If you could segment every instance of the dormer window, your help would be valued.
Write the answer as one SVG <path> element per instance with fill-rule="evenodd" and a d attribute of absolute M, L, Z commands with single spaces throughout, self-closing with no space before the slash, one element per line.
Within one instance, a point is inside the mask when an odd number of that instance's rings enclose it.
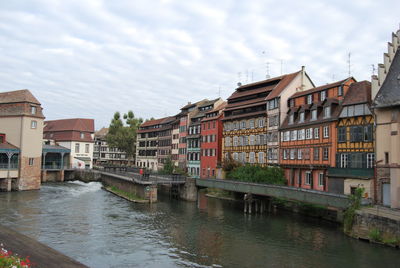
<path fill-rule="evenodd" d="M 31 114 L 34 115 L 35 115 L 37 111 L 37 107 L 35 106 L 31 106 Z"/>
<path fill-rule="evenodd" d="M 294 122 L 294 114 L 290 114 L 289 117 L 289 124 L 293 124 Z"/>
<path fill-rule="evenodd" d="M 338 96 L 342 96 L 343 94 L 343 86 L 339 86 L 338 91 Z"/>
<path fill-rule="evenodd" d="M 305 118 L 305 116 L 304 112 L 301 112 L 299 118 L 299 123 L 303 123 Z"/>
<path fill-rule="evenodd" d="M 313 101 L 312 94 L 311 94 L 307 96 L 307 104 L 312 104 Z"/>
<path fill-rule="evenodd" d="M 311 120 L 317 120 L 317 109 L 315 109 L 311 111 Z"/>
<path fill-rule="evenodd" d="M 289 102 L 289 107 L 294 107 L 294 99 L 291 99 Z"/>
<path fill-rule="evenodd" d="M 325 107 L 324 108 L 324 118 L 330 118 L 331 116 L 331 107 L 329 106 Z"/>
<path fill-rule="evenodd" d="M 324 101 L 326 98 L 326 91 L 321 91 L 320 93 L 320 97 L 321 101 Z"/>
<path fill-rule="evenodd" d="M 83 132 L 80 133 L 80 138 L 83 139 L 84 139 L 84 135 L 85 136 Z"/>

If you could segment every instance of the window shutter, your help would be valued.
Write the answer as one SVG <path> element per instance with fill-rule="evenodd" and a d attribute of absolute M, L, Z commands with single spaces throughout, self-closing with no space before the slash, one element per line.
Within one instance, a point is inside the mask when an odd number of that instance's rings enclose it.
<path fill-rule="evenodd" d="M 336 167 L 340 167 L 340 156 L 341 156 L 338 152 L 336 155 Z"/>
<path fill-rule="evenodd" d="M 348 161 L 347 159 L 348 165 L 347 167 L 350 168 L 352 168 L 352 160 L 353 154 L 348 154 L 348 159 L 347 157 Z"/>

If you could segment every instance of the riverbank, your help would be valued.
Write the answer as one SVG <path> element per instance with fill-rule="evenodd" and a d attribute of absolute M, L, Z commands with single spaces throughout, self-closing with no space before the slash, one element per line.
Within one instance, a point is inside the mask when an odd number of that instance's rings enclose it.
<path fill-rule="evenodd" d="M 68 268 L 77 267 L 75 268 L 84 267 L 88 267 L 81 263 L 35 240 L 6 227 L 0 225 L 0 242 L 6 249 L 11 251 L 19 256 L 23 258 L 28 256 L 32 264 L 32 267 L 47 267 Z"/>

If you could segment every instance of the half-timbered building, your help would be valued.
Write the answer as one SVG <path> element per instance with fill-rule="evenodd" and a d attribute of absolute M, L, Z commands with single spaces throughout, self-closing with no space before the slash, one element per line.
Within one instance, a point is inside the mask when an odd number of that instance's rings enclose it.
<path fill-rule="evenodd" d="M 364 193 L 366 197 L 373 197 L 374 191 L 374 185 L 373 185 L 375 157 L 374 150 L 374 119 L 370 109 L 371 101 L 371 84 L 367 81 L 364 81 L 351 84 L 347 93 L 343 101 L 337 124 L 337 150 L 335 167 L 328 168 L 329 191 L 342 194 L 353 194 L 356 188 L 361 187 L 365 189 Z"/>
<path fill-rule="evenodd" d="M 296 93 L 288 99 L 289 110 L 285 119 L 280 129 L 280 149 L 281 147 L 280 162 L 281 166 L 284 170 L 288 185 L 297 187 L 327 191 L 328 187 L 326 182 L 327 174 L 327 167 L 335 167 L 335 158 L 337 142 L 337 136 L 336 125 L 341 108 L 340 104 L 348 90 L 350 85 L 356 81 L 352 78 L 348 78 L 343 80 L 301 92 Z"/>

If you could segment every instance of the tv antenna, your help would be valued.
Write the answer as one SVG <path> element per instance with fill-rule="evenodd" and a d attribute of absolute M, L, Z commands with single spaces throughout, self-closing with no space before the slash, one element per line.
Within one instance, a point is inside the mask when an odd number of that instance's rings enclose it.
<path fill-rule="evenodd" d="M 270 62 L 266 62 L 266 77 L 267 79 L 271 77 L 270 74 Z"/>
<path fill-rule="evenodd" d="M 347 59 L 348 67 L 348 75 L 350 78 L 351 74 L 351 52 L 349 52 L 348 55 L 348 61 Z"/>

